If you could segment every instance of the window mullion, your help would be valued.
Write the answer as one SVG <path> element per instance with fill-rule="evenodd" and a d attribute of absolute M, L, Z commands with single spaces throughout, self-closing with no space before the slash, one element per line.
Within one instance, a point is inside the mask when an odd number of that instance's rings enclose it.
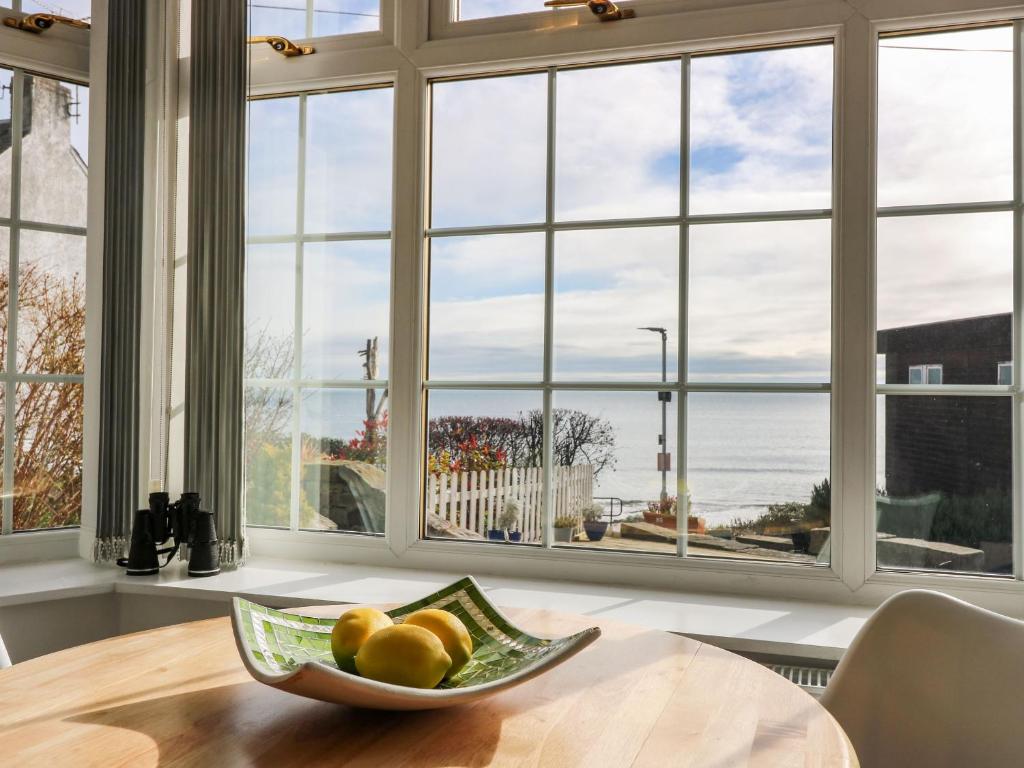
<path fill-rule="evenodd" d="M 13 530 L 14 473 L 16 432 L 15 424 L 17 388 L 15 375 L 17 370 L 17 319 L 20 234 L 18 224 L 20 216 L 22 137 L 25 80 L 23 71 L 17 68 L 13 73 L 11 101 L 11 137 L 10 240 L 8 291 L 7 346 L 5 362 L 3 460 L 3 499 L 2 534 L 10 534 Z"/>
<path fill-rule="evenodd" d="M 1022 467 L 1024 428 L 1022 421 L 1024 405 L 1020 394 L 1022 381 L 1021 367 L 1024 362 L 1024 332 L 1021 327 L 1024 320 L 1024 229 L 1024 114 L 1024 21 L 1017 20 L 1013 27 L 1013 186 L 1014 193 L 1013 260 L 1012 384 L 1015 392 L 1011 407 L 1012 483 L 1012 529 L 1013 573 L 1016 580 L 1024 580 L 1024 471 Z"/>

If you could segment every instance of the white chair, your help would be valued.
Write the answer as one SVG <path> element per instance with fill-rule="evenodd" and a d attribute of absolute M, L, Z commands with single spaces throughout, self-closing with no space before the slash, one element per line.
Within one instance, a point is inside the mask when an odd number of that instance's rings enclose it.
<path fill-rule="evenodd" d="M 922 766 L 948 768 L 1024 765 L 1024 623 L 980 608 L 937 592 L 910 590 L 889 598 L 865 624 L 838 666 L 821 700 L 844 728 L 856 750 L 862 768 L 894 768 L 898 766 Z"/>
<path fill-rule="evenodd" d="M 11 666 L 11 661 L 3 642 L 2 637 L 0 637 L 0 669 L 2 669 Z"/>

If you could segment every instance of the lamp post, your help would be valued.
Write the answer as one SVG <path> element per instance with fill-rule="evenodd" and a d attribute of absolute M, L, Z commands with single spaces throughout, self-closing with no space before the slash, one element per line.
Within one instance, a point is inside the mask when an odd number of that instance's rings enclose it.
<path fill-rule="evenodd" d="M 668 498 L 667 487 L 667 475 L 670 469 L 670 456 L 667 451 L 667 406 L 671 399 L 671 391 L 662 391 L 658 393 L 661 404 L 661 433 L 659 437 L 659 444 L 661 448 L 658 463 L 662 478 L 660 499 L 663 503 Z M 663 327 L 642 327 L 637 330 L 641 330 L 659 333 L 661 337 L 662 367 L 662 383 L 667 382 L 667 329 Z"/>

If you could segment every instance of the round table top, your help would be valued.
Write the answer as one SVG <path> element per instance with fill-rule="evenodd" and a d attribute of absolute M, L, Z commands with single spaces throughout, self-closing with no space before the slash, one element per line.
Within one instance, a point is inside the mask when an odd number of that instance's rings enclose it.
<path fill-rule="evenodd" d="M 815 699 L 777 674 L 747 659 L 688 638 L 598 618 L 529 610 L 508 610 L 511 619 L 539 636 L 560 636 L 589 626 L 600 625 L 603 635 L 579 655 L 534 680 L 477 703 L 441 710 L 396 713 L 353 709 L 290 695 L 253 681 L 243 667 L 226 617 L 117 637 L 30 660 L 0 672 L 0 742 L 4 765 L 79 766 L 308 766 L 327 765 L 392 766 L 697 766 L 857 766 L 855 753 L 842 729 Z M 353 606 L 319 606 L 301 613 L 335 616 Z"/>

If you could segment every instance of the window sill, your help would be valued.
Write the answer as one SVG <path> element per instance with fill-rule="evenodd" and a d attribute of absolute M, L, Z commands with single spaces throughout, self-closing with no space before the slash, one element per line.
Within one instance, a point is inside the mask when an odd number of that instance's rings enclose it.
<path fill-rule="evenodd" d="M 25 562 L 37 562 L 43 560 L 57 560 L 79 556 L 80 527 L 59 529 L 18 532 L 0 537 L 0 568 L 5 564 Z"/>
<path fill-rule="evenodd" d="M 680 633 L 738 652 L 791 656 L 828 661 L 838 660 L 871 612 L 872 608 L 798 601 L 607 586 L 587 583 L 484 576 L 480 580 L 498 606 L 539 608 L 614 619 L 655 629 Z M 390 603 L 412 601 L 461 577 L 465 573 L 255 558 L 246 567 L 204 579 L 191 579 L 176 565 L 154 577 L 128 578 L 119 570 L 76 560 L 0 566 L 0 607 L 106 593 L 171 597 L 225 602 L 235 595 L 284 607 L 336 603 Z"/>

